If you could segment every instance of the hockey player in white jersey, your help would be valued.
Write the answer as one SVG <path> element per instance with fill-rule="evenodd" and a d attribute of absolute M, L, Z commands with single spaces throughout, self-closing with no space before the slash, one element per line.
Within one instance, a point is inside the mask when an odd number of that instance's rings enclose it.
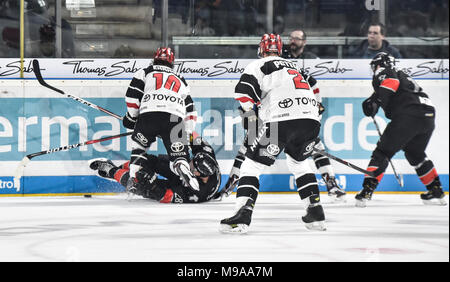
<path fill-rule="evenodd" d="M 280 57 L 282 46 L 281 36 L 274 34 L 265 34 L 261 40 L 258 53 L 262 58 L 249 64 L 246 68 L 235 89 L 235 99 L 239 101 L 246 116 L 251 115 L 254 105 L 258 105 L 259 111 L 258 116 L 262 121 L 263 125 L 258 127 L 256 138 L 247 138 L 251 142 L 245 155 L 245 159 L 241 165 L 239 183 L 237 190 L 235 211 L 232 217 L 221 220 L 220 225 L 220 231 L 228 233 L 246 233 L 250 224 L 253 210 L 259 191 L 259 177 L 265 167 L 273 165 L 278 155 L 284 150 L 286 154 L 288 168 L 294 174 L 300 198 L 306 202 L 306 215 L 301 218 L 308 229 L 326 230 L 324 212 L 320 202 L 319 189 L 315 175 L 307 160 L 311 154 L 320 130 L 319 113 L 319 103 L 309 85 L 298 71 L 295 64 Z"/>
<path fill-rule="evenodd" d="M 189 163 L 189 153 L 188 149 L 189 139 L 194 129 L 197 114 L 194 107 L 193 101 L 189 94 L 190 90 L 185 80 L 173 71 L 174 53 L 171 48 L 159 48 L 155 54 L 153 64 L 146 68 L 138 71 L 133 78 L 126 93 L 127 112 L 122 123 L 125 127 L 134 130 L 132 137 L 132 149 L 130 163 L 130 178 L 127 186 L 131 188 L 137 181 L 135 174 L 142 168 L 146 158 L 146 151 L 157 137 L 161 138 L 169 156 L 171 170 L 180 177 L 184 184 L 196 191 L 200 190 L 198 182 L 190 170 Z"/>
<path fill-rule="evenodd" d="M 332 200 L 342 202 L 346 202 L 346 193 L 344 189 L 340 187 L 336 180 L 334 169 L 332 166 L 329 158 L 314 151 L 311 156 L 317 169 L 320 173 L 325 184 L 329 195 Z M 216 196 L 219 198 L 225 195 L 229 196 L 231 194 L 238 182 L 240 173 L 240 166 L 245 158 L 245 154 L 247 150 L 248 138 L 248 134 L 246 134 L 245 139 L 236 156 L 231 170 L 229 174 L 229 178 L 221 192 Z M 317 85 L 317 80 L 313 77 L 305 73 L 300 70 L 300 73 L 310 86 L 317 99 L 321 103 L 320 91 Z M 244 129 L 248 132 L 249 128 L 248 124 L 256 121 L 256 117 L 253 117 L 254 121 L 249 121 L 247 117 L 243 117 L 243 123 Z M 314 147 L 320 150 L 325 150 L 325 146 L 319 138 L 318 141 Z M 325 110 L 322 103 L 321 105 L 320 103 L 319 112 L 320 118 Z M 257 117 L 258 107 L 254 107 L 254 108 Z M 240 106 L 239 109 L 243 115 L 242 109 Z M 251 129 L 253 126 L 249 125 Z"/>

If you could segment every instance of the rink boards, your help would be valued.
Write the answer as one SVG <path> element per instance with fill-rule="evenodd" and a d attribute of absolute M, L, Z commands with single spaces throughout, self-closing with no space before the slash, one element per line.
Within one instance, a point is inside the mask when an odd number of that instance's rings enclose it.
<path fill-rule="evenodd" d="M 19 161 L 27 154 L 125 132 L 119 120 L 88 107 L 41 86 L 32 78 L 24 80 L 12 78 L 0 79 L 0 101 L 2 105 L 0 115 L 0 194 L 106 193 L 123 191 L 123 187 L 116 183 L 94 176 L 87 166 L 87 161 L 92 158 L 106 157 L 118 164 L 127 160 L 131 151 L 129 138 L 123 138 L 34 158 L 25 169 L 20 187 L 14 186 L 12 175 Z M 361 102 L 372 93 L 371 80 L 363 77 L 334 79 L 330 77 L 318 77 L 321 93 L 326 110 L 322 119 L 321 137 L 329 153 L 365 168 L 379 138 L 371 119 L 363 116 Z M 238 74 L 231 77 L 186 77 L 199 114 L 197 130 L 215 149 L 225 182 L 235 156 L 243 138 L 243 132 L 236 109 L 238 105 L 233 96 Z M 436 129 L 428 148 L 427 153 L 439 172 L 446 191 L 448 191 L 448 147 L 449 134 L 448 130 L 449 110 L 448 59 L 446 77 L 422 78 L 417 81 L 430 96 L 437 109 L 437 122 Z M 63 78 L 49 79 L 48 83 L 70 94 L 80 97 L 120 115 L 125 114 L 124 95 L 130 78 L 92 78 L 72 79 Z M 401 152 L 392 159 L 396 169 L 403 178 L 406 187 L 399 187 L 390 167 L 379 187 L 379 191 L 423 191 L 423 186 Z M 261 177 L 261 191 L 295 191 L 295 186 L 281 155 L 275 166 L 268 168 Z M 360 190 L 363 176 L 350 168 L 332 161 L 340 184 L 350 191 Z M 162 143 L 152 145 L 150 152 L 156 154 L 164 154 Z M 387 121 L 380 110 L 377 120 L 383 130 Z M 319 181 L 321 191 L 325 191 L 324 181 Z"/>

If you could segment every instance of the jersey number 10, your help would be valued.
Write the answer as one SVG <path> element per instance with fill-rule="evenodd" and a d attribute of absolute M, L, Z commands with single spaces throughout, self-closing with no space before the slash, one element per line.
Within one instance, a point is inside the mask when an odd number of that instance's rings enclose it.
<path fill-rule="evenodd" d="M 174 75 L 170 75 L 167 79 L 164 85 L 164 88 L 171 90 L 177 93 L 180 90 L 181 84 L 180 80 L 175 76 Z M 155 89 L 157 90 L 161 88 L 163 83 L 163 74 L 161 73 L 156 73 L 152 75 L 156 80 L 156 87 Z"/>

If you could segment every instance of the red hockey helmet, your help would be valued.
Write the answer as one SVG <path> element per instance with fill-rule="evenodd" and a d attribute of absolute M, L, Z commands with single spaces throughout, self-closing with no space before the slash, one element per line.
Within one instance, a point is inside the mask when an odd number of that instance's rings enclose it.
<path fill-rule="evenodd" d="M 282 51 L 282 46 L 283 44 L 280 35 L 271 33 L 269 34 L 265 34 L 263 35 L 259 45 L 258 55 L 261 57 L 266 54 L 271 53 L 275 53 L 279 56 L 281 55 Z"/>
<path fill-rule="evenodd" d="M 162 48 L 158 48 L 154 56 L 154 62 L 158 63 L 158 61 L 163 63 L 163 65 L 165 61 L 170 67 L 173 67 L 175 55 L 174 56 L 174 52 L 171 48 L 167 47 L 160 47 Z"/>

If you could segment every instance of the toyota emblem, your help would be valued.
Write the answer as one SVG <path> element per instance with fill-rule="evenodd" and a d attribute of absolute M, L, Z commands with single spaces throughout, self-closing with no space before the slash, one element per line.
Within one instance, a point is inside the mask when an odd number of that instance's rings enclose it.
<path fill-rule="evenodd" d="M 288 108 L 292 106 L 293 104 L 293 100 L 289 98 L 285 99 L 279 102 L 278 104 L 280 108 Z"/>

